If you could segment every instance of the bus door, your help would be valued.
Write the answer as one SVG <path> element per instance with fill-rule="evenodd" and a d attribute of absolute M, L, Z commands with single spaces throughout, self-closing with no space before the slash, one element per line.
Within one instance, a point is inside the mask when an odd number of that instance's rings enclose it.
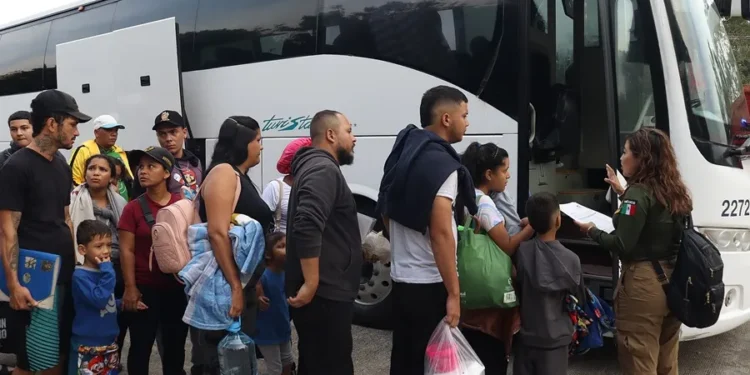
<path fill-rule="evenodd" d="M 528 0 L 526 12 L 521 19 L 530 20 L 527 29 L 520 39 L 527 39 L 522 45 L 521 83 L 519 89 L 520 105 L 528 107 L 519 120 L 519 160 L 528 161 L 528 176 L 518 176 L 528 182 L 527 191 L 518 191 L 519 206 L 523 207 L 522 197 L 539 192 L 547 192 L 555 195 L 561 204 L 575 202 L 611 217 L 614 208 L 608 193 L 605 164 L 619 167 L 618 161 L 620 148 L 615 105 L 611 39 L 609 35 L 609 25 L 607 0 Z M 614 282 L 619 275 L 618 260 L 583 236 L 570 218 L 564 217 L 562 227 L 558 234 L 565 244 L 579 255 L 591 290 L 607 299 L 612 299 Z"/>
<path fill-rule="evenodd" d="M 184 113 L 177 39 L 177 26 L 173 17 L 162 20 L 117 30 L 105 34 L 56 45 L 58 89 L 74 96 L 83 112 L 95 117 L 105 114 L 113 115 L 126 128 L 119 131 L 117 144 L 126 150 L 140 149 L 159 144 L 152 129 L 155 118 L 165 110 L 173 110 Z M 94 138 L 92 129 L 84 124 L 79 128 L 82 141 Z"/>

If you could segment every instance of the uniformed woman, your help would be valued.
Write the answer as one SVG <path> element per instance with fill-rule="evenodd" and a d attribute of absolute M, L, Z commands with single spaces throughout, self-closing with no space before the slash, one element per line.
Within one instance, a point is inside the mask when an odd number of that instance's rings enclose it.
<path fill-rule="evenodd" d="M 685 217 L 692 211 L 692 201 L 679 173 L 673 148 L 666 134 L 653 128 L 642 128 L 631 135 L 626 142 L 621 158 L 622 172 L 628 182 L 628 189 L 623 189 L 611 167 L 607 166 L 607 181 L 620 198 L 622 204 L 612 218 L 616 230 L 610 234 L 598 229 L 591 223 L 578 223 L 582 231 L 602 246 L 620 257 L 622 264 L 622 272 L 615 296 L 617 338 L 619 362 L 625 374 L 678 374 L 678 342 L 681 323 L 667 308 L 666 296 L 653 265 L 652 260 L 660 263 L 667 277 L 671 276 Z"/>

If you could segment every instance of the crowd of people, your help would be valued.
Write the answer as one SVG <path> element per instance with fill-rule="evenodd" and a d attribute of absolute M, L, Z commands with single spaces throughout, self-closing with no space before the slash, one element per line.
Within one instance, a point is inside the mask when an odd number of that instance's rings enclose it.
<path fill-rule="evenodd" d="M 319 111 L 311 121 L 310 136 L 289 143 L 276 166 L 282 177 L 272 181 L 260 192 L 246 174 L 260 162 L 262 147 L 259 123 L 249 116 L 230 116 L 221 124 L 209 166 L 204 170 L 199 158 L 184 148 L 187 128 L 179 112 L 167 109 L 156 116 L 153 127 L 159 147 L 126 151 L 117 145 L 118 132 L 127 127 L 108 114 L 92 120 L 94 137 L 74 150 L 69 164 L 58 150 L 72 150 L 81 125 L 93 118 L 80 111 L 73 97 L 57 90 L 47 90 L 31 101 L 31 112 L 15 112 L 8 120 L 13 144 L 0 154 L 0 249 L 13 311 L 9 324 L 23 325 L 16 347 L 16 374 L 115 374 L 124 366 L 130 375 L 148 374 L 152 348 L 156 342 L 165 375 L 184 374 L 185 344 L 189 335 L 192 345 L 190 374 L 219 374 L 218 344 L 227 332 L 193 326 L 184 322 L 190 298 L 178 274 L 162 273 L 152 251 L 155 213 L 183 199 L 195 200 L 198 222 L 206 224 L 209 244 L 227 287 L 228 317 L 239 320 L 243 332 L 254 339 L 270 374 L 353 374 L 351 322 L 364 259 L 355 199 L 340 168 L 353 163 L 356 141 L 350 121 L 340 111 Z M 421 128 L 410 124 L 400 132 L 386 161 L 376 209 L 390 243 L 394 325 L 390 372 L 394 375 L 425 374 L 425 349 L 438 324 L 459 327 L 489 374 L 506 374 L 516 336 L 514 374 L 565 374 L 574 329 L 563 303 L 567 295 L 587 298 L 579 257 L 556 239 L 562 216 L 554 194 L 534 193 L 524 208 L 528 218 L 521 218 L 506 190 L 511 162 L 508 152 L 492 143 L 471 143 L 462 155 L 451 146 L 462 140 L 469 125 L 468 98 L 457 89 L 440 85 L 425 92 L 419 109 Z M 630 187 L 625 190 L 611 173 L 607 181 L 626 204 L 614 214 L 615 232 L 608 234 L 587 223 L 578 223 L 583 233 L 623 259 L 623 273 L 616 297 L 619 358 L 627 374 L 676 374 L 679 322 L 670 313 L 649 261 L 658 259 L 669 273 L 676 255 L 674 240 L 678 235 L 680 218 L 691 211 L 690 197 L 677 171 L 673 150 L 664 132 L 641 128 L 626 142 L 621 162 Z M 513 277 L 520 308 L 463 309 L 457 263 L 458 225 L 468 219 L 514 261 Z M 18 278 L 19 248 L 59 255 L 61 263 L 52 309 L 41 309 Z M 239 213 L 257 222 L 265 238 L 265 259 L 255 278 L 247 283 L 234 255 L 230 229 Z M 127 331 L 131 335 L 127 364 L 120 365 L 120 354 Z M 299 360 L 291 354 L 291 321 L 298 334 Z"/>

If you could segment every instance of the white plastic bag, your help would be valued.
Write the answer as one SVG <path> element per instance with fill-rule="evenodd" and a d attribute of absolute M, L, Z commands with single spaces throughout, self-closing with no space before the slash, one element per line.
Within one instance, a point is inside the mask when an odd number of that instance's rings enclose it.
<path fill-rule="evenodd" d="M 381 232 L 370 231 L 366 236 L 362 244 L 362 249 L 364 253 L 365 259 L 374 262 L 378 261 L 385 264 L 391 261 L 391 250 L 389 241 L 384 236 Z"/>
<path fill-rule="evenodd" d="M 441 321 L 436 328 L 429 340 L 425 355 L 425 375 L 485 375 L 485 367 L 464 337 L 458 328 L 451 328 L 445 321 Z"/>

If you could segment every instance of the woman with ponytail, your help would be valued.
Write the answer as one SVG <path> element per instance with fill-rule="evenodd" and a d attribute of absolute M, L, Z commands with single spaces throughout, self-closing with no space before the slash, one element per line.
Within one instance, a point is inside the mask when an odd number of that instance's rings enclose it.
<path fill-rule="evenodd" d="M 252 337 L 254 333 L 258 304 L 255 285 L 248 284 L 243 288 L 241 284 L 238 268 L 233 256 L 229 233 L 232 213 L 243 214 L 259 222 L 266 234 L 273 228 L 273 214 L 248 176 L 249 169 L 259 164 L 262 149 L 260 128 L 256 120 L 247 116 L 231 116 L 222 123 L 210 165 L 200 191 L 200 207 L 199 212 L 201 221 L 207 223 L 210 242 L 216 259 L 231 288 L 231 309 L 227 313 L 234 318 L 241 317 L 242 331 Z M 193 350 L 194 362 L 193 373 L 218 374 L 218 360 L 217 347 L 226 332 L 201 330 L 191 327 L 191 339 L 195 346 Z M 237 175 L 239 175 L 241 191 L 236 207 L 232 206 L 237 185 Z M 194 367 L 202 367 L 198 372 Z"/>
<path fill-rule="evenodd" d="M 497 244 L 499 248 L 510 256 L 514 255 L 520 244 L 533 236 L 534 232 L 525 219 L 521 222 L 522 230 L 511 236 L 505 226 L 505 219 L 491 198 L 491 194 L 504 192 L 510 177 L 510 160 L 507 151 L 492 143 L 480 144 L 474 141 L 461 156 L 461 162 L 468 170 L 474 183 L 478 209 L 476 224 Z M 485 373 L 489 375 L 506 374 L 513 335 L 519 325 L 518 308 L 508 309 L 490 308 L 486 309 L 464 311 L 462 315 L 462 331 L 485 366 Z M 497 355 L 504 352 L 505 356 Z"/>

